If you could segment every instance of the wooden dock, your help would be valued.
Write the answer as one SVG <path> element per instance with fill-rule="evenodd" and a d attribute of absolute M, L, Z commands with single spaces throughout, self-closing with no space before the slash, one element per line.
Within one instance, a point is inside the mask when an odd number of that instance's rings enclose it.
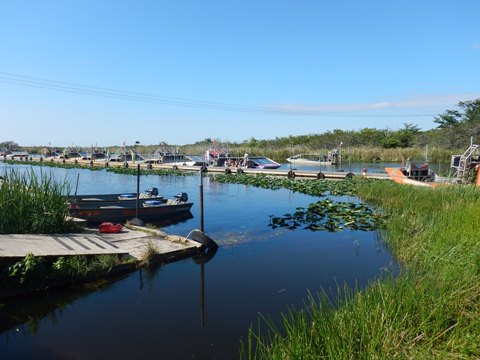
<path fill-rule="evenodd" d="M 192 253 L 198 250 L 201 246 L 200 244 L 180 236 L 171 235 L 158 231 L 147 230 L 149 232 L 124 228 L 120 233 L 112 234 L 102 234 L 97 231 L 89 231 L 84 233 L 49 235 L 11 234 L 0 235 L 0 258 L 22 258 L 31 253 L 36 256 L 60 256 L 83 255 L 97 255 L 108 254 L 129 255 L 140 261 L 149 247 L 154 247 L 159 255 L 171 256 Z"/>
<path fill-rule="evenodd" d="M 260 174 L 293 178 L 318 179 L 327 179 L 338 180 L 347 179 L 356 176 L 361 176 L 367 178 L 374 179 L 391 180 L 388 174 L 368 173 L 365 174 L 345 171 L 340 172 L 324 171 L 293 170 L 273 169 L 256 169 L 244 168 L 240 169 L 232 168 L 208 166 L 203 168 L 206 173 L 230 173 L 234 174 L 238 172 L 251 175 L 256 174 Z M 42 161 L 55 163 L 76 164 L 84 166 L 99 167 L 123 167 L 127 166 L 136 168 L 138 164 L 140 164 L 140 168 L 146 170 L 146 169 L 157 170 L 162 169 L 184 171 L 192 171 L 199 172 L 202 166 L 180 166 L 168 164 L 156 164 L 136 163 L 130 162 L 126 164 L 122 162 L 112 161 L 109 162 L 101 161 L 77 160 L 73 159 L 51 159 Z M 29 158 L 30 161 L 40 162 L 40 158 Z"/>

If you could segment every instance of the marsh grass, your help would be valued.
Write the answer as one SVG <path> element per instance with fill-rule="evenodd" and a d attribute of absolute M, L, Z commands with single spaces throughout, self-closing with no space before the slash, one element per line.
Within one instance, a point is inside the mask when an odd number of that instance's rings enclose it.
<path fill-rule="evenodd" d="M 145 266 L 147 266 L 147 267 L 153 263 L 154 259 L 158 256 L 160 252 L 158 248 L 155 244 L 154 241 L 149 241 L 146 246 L 145 250 L 141 258 L 141 259 L 140 263 Z"/>
<path fill-rule="evenodd" d="M 68 256 L 62 257 L 37 257 L 32 254 L 29 254 L 22 259 L 15 262 L 4 264 L 0 267 L 0 298 L 3 298 L 25 294 L 48 288 L 65 284 L 72 284 L 92 278 L 96 278 L 100 274 L 109 273 L 114 267 L 123 263 L 122 259 L 115 255 Z"/>
<path fill-rule="evenodd" d="M 3 173 L 4 181 L 0 187 L 0 233 L 38 233 L 42 234 L 53 233 L 64 233 L 79 229 L 73 221 L 68 218 L 68 210 L 66 201 L 62 194 L 68 190 L 66 181 L 62 184 L 57 183 L 49 176 L 43 173 L 37 175 L 32 171 L 22 174 L 14 170 L 10 170 Z"/>
<path fill-rule="evenodd" d="M 261 321 L 257 330 L 251 330 L 248 338 L 241 347 L 241 358 L 257 359 L 369 359 L 411 358 L 416 359 L 443 358 L 467 359 L 480 358 L 480 243 L 477 238 L 480 231 L 480 190 L 472 187 L 448 187 L 436 189 L 410 187 L 388 182 L 357 180 L 356 185 L 357 193 L 364 200 L 380 207 L 388 214 L 385 237 L 395 256 L 402 261 L 403 270 L 398 278 L 389 277 L 371 282 L 367 288 L 353 291 L 343 290 L 334 303 L 323 293 L 315 297 L 311 296 L 303 309 L 289 309 L 279 325 L 269 320 Z"/>

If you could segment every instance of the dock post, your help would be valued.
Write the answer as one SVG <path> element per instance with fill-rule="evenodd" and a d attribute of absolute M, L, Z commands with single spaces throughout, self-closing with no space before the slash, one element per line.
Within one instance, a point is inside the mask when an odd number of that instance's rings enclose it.
<path fill-rule="evenodd" d="M 137 164 L 137 183 L 136 200 L 136 218 L 138 219 L 139 200 L 140 186 L 140 164 Z"/>
<path fill-rule="evenodd" d="M 203 234 L 204 230 L 204 213 L 203 194 L 203 167 L 201 167 L 200 170 L 200 182 L 199 186 L 200 194 L 200 230 Z"/>
<path fill-rule="evenodd" d="M 136 201 L 136 214 L 135 218 L 130 221 L 131 224 L 138 226 L 143 226 L 146 224 L 142 220 L 138 218 L 139 205 L 140 189 L 140 164 L 137 164 L 137 182 Z"/>

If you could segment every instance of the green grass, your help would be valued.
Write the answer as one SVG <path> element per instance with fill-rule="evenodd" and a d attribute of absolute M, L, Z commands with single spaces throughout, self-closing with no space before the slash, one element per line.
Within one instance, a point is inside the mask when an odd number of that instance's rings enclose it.
<path fill-rule="evenodd" d="M 18 296 L 22 294 L 26 294 L 64 284 L 72 284 L 96 277 L 100 274 L 109 273 L 115 266 L 126 263 L 116 255 L 64 256 L 66 257 L 38 257 L 28 253 L 22 260 L 0 265 L 0 299 L 7 297 Z"/>
<path fill-rule="evenodd" d="M 402 270 L 399 276 L 371 282 L 365 290 L 343 290 L 335 300 L 335 306 L 325 293 L 310 298 L 303 309 L 291 309 L 284 315 L 282 325 L 275 325 L 269 320 L 261 321 L 258 329 L 252 331 L 241 348 L 241 358 L 260 359 L 381 359 L 401 358 L 424 359 L 436 358 L 469 359 L 480 357 L 480 243 L 479 239 L 480 229 L 480 190 L 472 187 L 450 187 L 435 189 L 408 187 L 389 182 L 367 181 L 357 180 L 356 192 L 364 200 L 380 207 L 389 215 L 386 225 L 385 237 L 393 252 L 402 265 Z"/>
<path fill-rule="evenodd" d="M 62 195 L 67 189 L 66 183 L 60 184 L 53 181 L 51 177 L 45 174 L 37 175 L 32 171 L 22 174 L 13 170 L 8 170 L 3 175 L 5 179 L 0 188 L 0 233 L 4 234 L 13 233 L 64 233 L 73 231 L 78 229 L 75 223 L 67 218 L 68 212 L 67 203 Z"/>

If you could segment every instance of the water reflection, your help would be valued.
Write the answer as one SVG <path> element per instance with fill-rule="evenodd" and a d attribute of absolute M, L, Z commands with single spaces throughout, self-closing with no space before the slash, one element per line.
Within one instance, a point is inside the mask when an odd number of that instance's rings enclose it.
<path fill-rule="evenodd" d="M 246 336 L 249 326 L 257 323 L 259 314 L 278 319 L 289 304 L 301 308 L 310 290 L 313 294 L 320 289 L 336 289 L 339 284 L 362 287 L 371 280 L 383 276 L 386 268 L 395 262 L 377 233 L 347 230 L 338 233 L 328 232 L 292 231 L 267 227 L 271 214 L 288 214 L 298 207 L 306 207 L 318 198 L 282 189 L 274 191 L 242 185 L 213 183 L 206 178 L 205 183 L 205 232 L 221 244 L 218 250 L 203 257 L 189 259 L 152 269 L 135 272 L 91 288 L 65 289 L 7 304 L 0 309 L 0 353 L 2 358 L 55 358 L 138 358 L 140 349 L 143 357 L 159 357 L 171 359 L 202 358 L 232 359 L 238 357 L 239 338 Z M 143 176 L 142 187 L 157 186 L 164 195 L 186 191 L 194 204 L 191 213 L 196 217 L 160 225 L 165 232 L 186 236 L 194 228 L 198 227 L 198 177 Z M 136 187 L 135 176 L 113 174 L 100 171 L 81 170 L 78 193 L 127 192 Z M 79 170 L 51 169 L 60 182 L 66 178 L 74 184 Z"/>
<path fill-rule="evenodd" d="M 56 324 L 62 317 L 62 310 L 66 308 L 73 303 L 98 291 L 107 291 L 113 284 L 126 278 L 129 274 L 118 274 L 106 280 L 101 280 L 69 288 L 64 288 L 33 295 L 27 298 L 13 299 L 0 305 L 0 333 L 14 328 L 16 332 L 20 331 L 20 324 L 22 333 L 35 334 L 38 330 L 41 322 L 48 318 L 52 324 Z"/>
<path fill-rule="evenodd" d="M 200 312 L 201 326 L 204 327 L 205 325 L 205 264 L 209 262 L 216 254 L 218 250 L 218 247 L 211 247 L 213 248 L 208 248 L 203 252 L 196 254 L 192 257 L 193 261 L 200 266 Z"/>

